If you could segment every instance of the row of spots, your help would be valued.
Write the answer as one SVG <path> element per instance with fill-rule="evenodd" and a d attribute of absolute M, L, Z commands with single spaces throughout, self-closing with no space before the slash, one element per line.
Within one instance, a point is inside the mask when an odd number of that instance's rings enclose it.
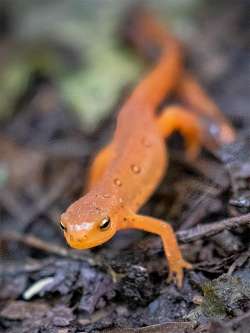
<path fill-rule="evenodd" d="M 138 165 L 132 164 L 131 167 L 132 172 L 135 174 L 139 174 L 141 171 L 141 169 Z M 114 180 L 114 184 L 119 187 L 123 186 L 122 185 L 122 183 L 120 179 L 119 178 L 115 178 Z"/>
<path fill-rule="evenodd" d="M 141 167 L 135 164 L 132 164 L 130 168 L 134 174 L 139 174 L 141 171 Z M 143 137 L 141 140 L 142 145 L 148 148 L 152 146 L 151 145 L 147 138 Z M 122 183 L 120 179 L 119 178 L 115 178 L 114 180 L 114 184 L 119 187 L 123 186 L 122 185 Z"/>
<path fill-rule="evenodd" d="M 125 217 L 123 219 L 124 222 L 130 222 L 128 221 L 134 222 L 135 220 L 133 217 L 128 219 L 129 218 Z"/>

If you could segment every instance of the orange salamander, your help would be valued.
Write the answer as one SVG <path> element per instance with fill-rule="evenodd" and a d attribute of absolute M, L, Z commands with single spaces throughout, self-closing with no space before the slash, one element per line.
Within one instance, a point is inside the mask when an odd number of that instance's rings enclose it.
<path fill-rule="evenodd" d="M 88 191 L 85 195 L 75 202 L 62 214 L 60 223 L 67 241 L 70 246 L 77 249 L 88 249 L 104 243 L 113 237 L 119 229 L 135 228 L 159 235 L 162 240 L 169 267 L 169 278 L 176 282 L 178 286 L 182 285 L 184 268 L 190 269 L 191 265 L 183 259 L 172 227 L 164 221 L 148 216 L 144 216 L 137 213 L 141 206 L 147 201 L 162 179 L 168 163 L 168 158 L 165 141 L 173 131 L 178 130 L 185 138 L 188 157 L 192 158 L 196 156 L 201 144 L 205 144 L 208 136 L 213 138 L 219 145 L 234 140 L 234 132 L 231 126 L 221 114 L 218 109 L 190 75 L 183 69 L 181 48 L 178 42 L 170 35 L 146 12 L 142 11 L 137 17 L 134 26 L 134 44 L 145 54 L 146 43 L 161 50 L 160 58 L 156 65 L 146 77 L 140 82 L 119 112 L 115 133 L 110 143 L 99 152 L 90 169 Z M 175 90 L 183 104 L 173 105 L 163 109 L 159 114 L 155 112 L 162 101 Z M 210 131 L 211 124 L 216 127 L 218 131 Z M 208 121 L 202 121 L 203 114 Z"/>

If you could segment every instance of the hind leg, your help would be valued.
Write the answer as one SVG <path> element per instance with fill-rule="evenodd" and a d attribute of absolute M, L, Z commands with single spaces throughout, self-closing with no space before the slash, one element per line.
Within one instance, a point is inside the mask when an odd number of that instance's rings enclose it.
<path fill-rule="evenodd" d="M 113 156 L 113 149 L 111 143 L 100 150 L 92 163 L 91 167 L 90 167 L 88 179 L 86 189 L 88 191 L 100 180 Z"/>
<path fill-rule="evenodd" d="M 200 120 L 198 116 L 192 113 L 187 109 L 181 106 L 176 105 L 165 108 L 158 118 L 157 123 L 159 129 L 163 137 L 166 138 L 170 136 L 174 131 L 179 131 L 185 140 L 187 151 L 187 158 L 191 159 L 195 158 L 199 152 L 201 146 L 202 140 L 202 126 Z"/>
<path fill-rule="evenodd" d="M 177 94 L 180 98 L 191 110 L 200 115 L 203 119 L 207 121 L 207 132 L 209 132 L 210 137 L 210 145 L 212 149 L 215 144 L 217 146 L 223 144 L 229 143 L 235 140 L 236 135 L 234 130 L 232 126 L 212 99 L 208 95 L 193 76 L 189 72 L 185 72 L 177 88 Z M 205 146 L 209 146 L 209 142 L 208 141 Z M 211 142 L 212 139 L 215 143 Z"/>

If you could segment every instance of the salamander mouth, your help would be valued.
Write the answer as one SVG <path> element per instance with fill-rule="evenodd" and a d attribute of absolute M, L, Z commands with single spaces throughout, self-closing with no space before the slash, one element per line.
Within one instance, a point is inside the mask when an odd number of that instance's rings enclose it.
<path fill-rule="evenodd" d="M 85 239 L 81 237 L 77 238 L 73 237 L 70 235 L 65 235 L 67 242 L 69 246 L 75 249 L 82 250 L 84 250 L 96 247 L 97 246 L 101 245 L 109 240 L 112 237 L 104 237 L 100 239 L 96 240 L 96 239 Z"/>

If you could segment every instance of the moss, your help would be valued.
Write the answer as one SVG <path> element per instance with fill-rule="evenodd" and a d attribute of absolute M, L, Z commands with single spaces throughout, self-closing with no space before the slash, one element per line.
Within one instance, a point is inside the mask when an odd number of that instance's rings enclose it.
<path fill-rule="evenodd" d="M 203 312 L 205 316 L 219 319 L 225 317 L 226 313 L 226 307 L 222 300 L 216 292 L 216 290 L 215 286 L 213 282 L 208 282 L 203 286 L 204 300 L 201 306 L 202 312 Z"/>
<path fill-rule="evenodd" d="M 202 287 L 204 297 L 202 304 L 189 314 L 188 318 L 192 321 L 199 322 L 203 322 L 209 319 L 222 319 L 228 316 L 233 316 L 235 311 L 241 307 L 241 303 L 245 301 L 250 299 L 250 284 L 249 280 L 240 278 L 241 277 L 224 274 L 219 277 L 219 278 L 209 282 L 205 283 Z"/>

